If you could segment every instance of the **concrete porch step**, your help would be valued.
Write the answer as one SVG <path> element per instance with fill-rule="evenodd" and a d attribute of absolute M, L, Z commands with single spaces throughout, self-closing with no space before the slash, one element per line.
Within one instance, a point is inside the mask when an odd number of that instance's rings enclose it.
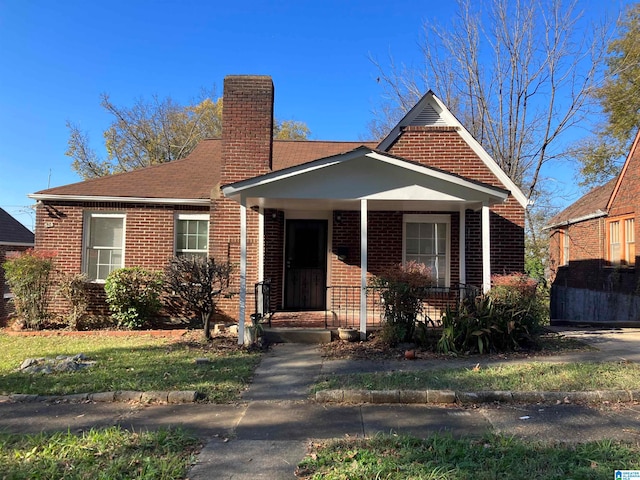
<path fill-rule="evenodd" d="M 291 328 L 263 327 L 263 336 L 268 343 L 299 343 L 308 344 L 327 343 L 331 342 L 331 331 L 327 329 L 313 328 Z"/>

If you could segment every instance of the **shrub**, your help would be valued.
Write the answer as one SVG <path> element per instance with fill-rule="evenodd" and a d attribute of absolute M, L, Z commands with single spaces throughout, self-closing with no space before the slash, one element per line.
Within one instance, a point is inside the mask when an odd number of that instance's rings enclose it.
<path fill-rule="evenodd" d="M 161 304 L 159 299 L 162 288 L 162 273 L 149 271 L 139 267 L 119 268 L 110 273 L 105 282 L 106 299 L 113 317 L 117 320 L 118 326 L 130 329 L 139 329 L 160 310 Z"/>
<path fill-rule="evenodd" d="M 459 304 L 457 308 L 448 308 L 442 318 L 442 334 L 437 345 L 437 350 L 444 353 L 453 352 L 499 352 L 515 350 L 534 343 L 541 330 L 545 317 L 539 292 L 535 281 L 521 274 L 492 277 L 494 286 L 488 293 L 472 299 L 466 299 Z"/>
<path fill-rule="evenodd" d="M 26 328 L 40 328 L 47 318 L 48 294 L 50 283 L 50 275 L 53 269 L 53 262 L 54 252 L 35 250 L 30 249 L 8 260 L 3 264 L 6 280 L 15 298 L 15 305 L 18 315 L 22 317 Z"/>
<path fill-rule="evenodd" d="M 173 257 L 165 269 L 165 288 L 169 296 L 175 299 L 179 306 L 190 310 L 201 317 L 204 335 L 207 340 L 211 339 L 210 326 L 211 317 L 216 310 L 217 299 L 222 296 L 230 296 L 228 290 L 233 269 L 229 262 L 217 263 L 214 258 L 206 258 L 191 256 Z"/>
<path fill-rule="evenodd" d="M 67 325 L 74 330 L 78 328 L 79 321 L 83 318 L 86 313 L 90 297 L 88 278 L 85 274 L 69 274 L 63 276 L 59 286 L 59 293 L 70 303 L 71 308 L 66 318 Z"/>
<path fill-rule="evenodd" d="M 432 277 L 430 269 L 423 264 L 411 261 L 405 264 L 399 264 L 389 269 L 373 280 L 373 285 L 381 289 L 381 295 L 384 306 L 384 323 L 381 336 L 384 342 L 392 346 L 400 342 L 407 342 L 413 339 L 416 321 L 423 308 L 422 299 L 426 288 L 432 285 Z"/>

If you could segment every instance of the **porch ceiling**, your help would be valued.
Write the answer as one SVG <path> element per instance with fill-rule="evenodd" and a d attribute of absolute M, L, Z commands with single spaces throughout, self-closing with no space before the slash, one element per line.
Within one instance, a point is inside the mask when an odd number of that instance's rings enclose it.
<path fill-rule="evenodd" d="M 311 162 L 296 167 L 260 176 L 222 187 L 224 195 L 249 206 L 261 206 L 266 208 L 320 210 L 344 210 L 359 209 L 360 199 L 368 199 L 369 210 L 457 210 L 461 208 L 479 208 L 484 204 L 490 205 L 505 201 L 510 193 L 505 190 L 391 156 L 363 147 L 348 153 Z"/>

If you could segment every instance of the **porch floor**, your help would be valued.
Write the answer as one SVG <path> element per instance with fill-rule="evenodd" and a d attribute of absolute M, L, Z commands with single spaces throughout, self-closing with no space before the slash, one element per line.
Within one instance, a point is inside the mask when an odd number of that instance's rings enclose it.
<path fill-rule="evenodd" d="M 344 327 L 359 328 L 359 312 L 355 310 L 346 315 L 342 311 L 340 315 L 330 311 L 276 312 L 272 315 L 271 322 L 271 328 L 305 328 L 322 329 L 326 328 L 331 330 L 335 330 L 340 327 Z M 367 330 L 378 328 L 381 322 L 379 314 L 370 314 L 367 323 Z"/>

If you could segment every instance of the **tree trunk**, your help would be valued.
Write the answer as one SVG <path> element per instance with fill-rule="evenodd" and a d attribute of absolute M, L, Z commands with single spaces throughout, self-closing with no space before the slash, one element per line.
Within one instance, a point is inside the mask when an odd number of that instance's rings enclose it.
<path fill-rule="evenodd" d="M 203 313 L 203 331 L 205 339 L 208 341 L 212 339 L 210 328 L 210 326 L 211 318 L 213 313 L 212 311 L 207 313 Z"/>

